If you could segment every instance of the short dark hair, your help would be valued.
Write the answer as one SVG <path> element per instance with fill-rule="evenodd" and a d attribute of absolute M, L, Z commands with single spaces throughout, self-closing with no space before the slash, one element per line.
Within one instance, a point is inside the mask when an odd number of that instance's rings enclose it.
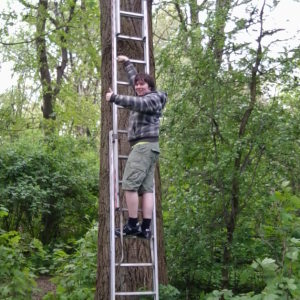
<path fill-rule="evenodd" d="M 154 91 L 155 89 L 155 83 L 153 77 L 148 74 L 142 73 L 138 73 L 135 77 L 134 83 L 136 84 L 139 81 L 147 83 L 151 91 Z"/>

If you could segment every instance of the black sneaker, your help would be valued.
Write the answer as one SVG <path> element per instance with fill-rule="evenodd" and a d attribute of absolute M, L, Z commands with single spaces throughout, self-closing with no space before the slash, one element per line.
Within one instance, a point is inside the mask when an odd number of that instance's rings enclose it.
<path fill-rule="evenodd" d="M 147 240 L 151 239 L 151 230 L 149 229 L 144 229 L 146 230 L 141 230 L 136 236 L 140 238 L 147 239 Z"/>
<path fill-rule="evenodd" d="M 140 232 L 141 234 L 141 229 L 139 223 L 137 223 L 135 227 L 130 226 L 128 223 L 124 225 L 123 230 L 123 236 L 137 236 Z M 115 235 L 118 237 L 120 237 L 121 233 L 120 227 L 115 230 Z"/>

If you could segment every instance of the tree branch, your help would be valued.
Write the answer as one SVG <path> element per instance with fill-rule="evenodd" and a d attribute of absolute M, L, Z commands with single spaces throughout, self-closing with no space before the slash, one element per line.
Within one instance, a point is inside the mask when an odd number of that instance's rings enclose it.
<path fill-rule="evenodd" d="M 36 9 L 37 11 L 38 7 L 39 6 L 36 6 L 27 2 L 24 0 L 17 0 L 26 7 L 32 9 Z"/>
<path fill-rule="evenodd" d="M 64 30 L 65 34 L 63 35 L 61 35 L 60 40 L 62 45 L 61 48 L 61 53 L 62 61 L 60 66 L 57 66 L 57 75 L 56 82 L 57 84 L 54 90 L 54 95 L 57 95 L 59 92 L 62 79 L 65 69 L 67 65 L 68 59 L 68 54 L 66 46 L 66 37 L 68 34 L 71 26 L 67 25 Z M 70 10 L 69 17 L 67 23 L 68 24 L 70 23 L 74 15 L 76 3 L 77 0 L 75 0 L 70 8 Z"/>
<path fill-rule="evenodd" d="M 254 107 L 256 101 L 257 79 L 257 75 L 259 67 L 261 63 L 262 57 L 262 45 L 261 43 L 264 35 L 263 28 L 263 17 L 265 4 L 265 0 L 264 1 L 260 14 L 260 33 L 257 40 L 258 44 L 257 48 L 256 53 L 255 63 L 251 70 L 250 91 L 250 101 L 249 106 L 245 112 L 242 119 L 240 126 L 239 133 L 239 137 L 241 137 L 244 135 L 248 121 Z"/>
<path fill-rule="evenodd" d="M 60 28 L 64 28 L 64 25 L 62 25 L 52 30 L 50 30 L 46 33 L 44 33 L 39 35 L 34 38 L 27 40 L 16 42 L 9 42 L 11 43 L 4 42 L 0 40 L 0 44 L 4 46 L 11 46 L 25 44 L 29 44 L 35 42 L 36 42 L 37 39 L 43 38 L 56 31 L 62 29 Z"/>
<path fill-rule="evenodd" d="M 177 3 L 179 2 L 175 2 L 174 4 L 181 24 L 184 31 L 187 32 L 187 29 L 185 19 L 182 12 L 179 4 Z"/>

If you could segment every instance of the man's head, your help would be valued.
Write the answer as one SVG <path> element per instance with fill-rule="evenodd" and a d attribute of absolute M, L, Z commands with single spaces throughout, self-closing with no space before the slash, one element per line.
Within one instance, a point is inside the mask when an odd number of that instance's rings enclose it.
<path fill-rule="evenodd" d="M 135 82 L 134 80 L 135 86 L 135 90 L 138 95 L 141 96 L 145 95 L 145 94 L 155 90 L 155 85 L 154 80 L 150 75 L 142 73 L 140 73 L 135 76 Z"/>

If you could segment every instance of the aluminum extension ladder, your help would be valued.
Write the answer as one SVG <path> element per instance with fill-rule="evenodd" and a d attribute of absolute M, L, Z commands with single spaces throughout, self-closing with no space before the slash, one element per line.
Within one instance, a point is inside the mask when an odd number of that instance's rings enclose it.
<path fill-rule="evenodd" d="M 123 236 L 120 237 L 121 243 L 121 257 L 120 261 L 116 261 L 115 233 L 115 219 L 116 213 L 120 213 L 120 227 L 123 228 L 123 213 L 128 209 L 120 209 L 120 203 L 119 192 L 121 180 L 119 178 L 119 160 L 128 158 L 119 154 L 118 143 L 118 136 L 121 134 L 126 134 L 128 130 L 118 129 L 118 110 L 123 107 L 113 104 L 113 130 L 110 131 L 109 136 L 110 188 L 110 299 L 114 300 L 119 296 L 142 296 L 151 295 L 155 300 L 159 300 L 158 287 L 158 273 L 157 244 L 156 221 L 155 188 L 154 191 L 154 206 L 152 218 L 152 239 L 149 241 L 151 254 L 151 262 L 147 263 L 129 263 L 123 262 L 124 255 L 123 248 Z M 144 72 L 149 74 L 149 55 L 148 32 L 147 0 L 141 0 L 141 13 L 122 11 L 120 7 L 120 0 L 112 0 L 112 88 L 114 93 L 118 94 L 118 86 L 123 85 L 130 85 L 126 82 L 120 81 L 118 76 L 117 47 L 118 40 L 129 40 L 143 43 L 144 60 L 129 59 L 134 63 L 144 65 Z M 151 291 L 116 291 L 116 267 L 130 268 L 131 267 L 152 268 L 152 274 L 153 282 Z M 121 34 L 120 25 L 121 27 L 121 17 L 139 19 L 142 27 L 142 36 L 140 37 Z"/>

